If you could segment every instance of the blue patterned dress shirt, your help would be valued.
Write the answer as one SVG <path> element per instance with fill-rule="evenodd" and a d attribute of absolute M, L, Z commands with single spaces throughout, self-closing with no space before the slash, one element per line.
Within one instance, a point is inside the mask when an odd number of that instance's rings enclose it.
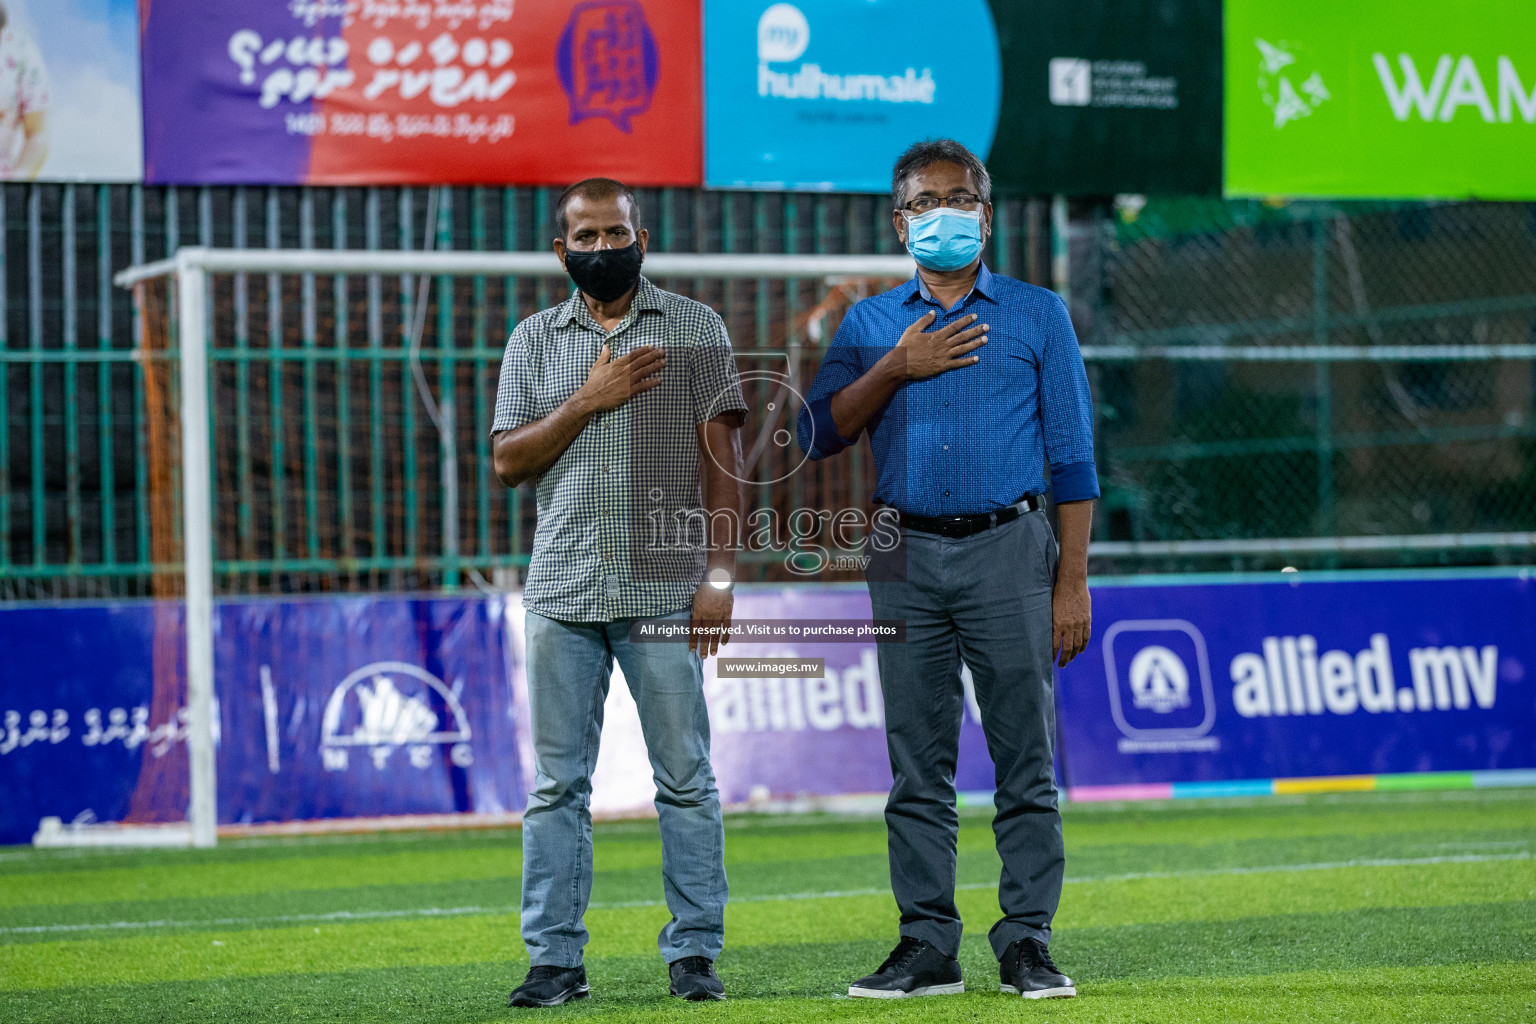
<path fill-rule="evenodd" d="M 916 515 L 945 516 L 985 513 L 1046 490 L 1045 469 L 1049 463 L 1052 495 L 1059 504 L 1099 496 L 1093 448 L 1091 395 L 1076 337 L 1064 302 L 1053 292 L 991 272 L 983 263 L 971 293 L 947 311 L 917 277 L 888 292 L 857 302 L 845 315 L 808 394 L 798 422 L 799 443 L 811 459 L 825 458 L 856 442 L 837 434 L 830 410 L 832 397 L 868 371 L 921 316 L 932 310 L 938 315 L 930 330 L 936 331 L 974 312 L 990 329 L 978 363 L 903 384 L 867 425 L 878 474 L 877 501 Z"/>

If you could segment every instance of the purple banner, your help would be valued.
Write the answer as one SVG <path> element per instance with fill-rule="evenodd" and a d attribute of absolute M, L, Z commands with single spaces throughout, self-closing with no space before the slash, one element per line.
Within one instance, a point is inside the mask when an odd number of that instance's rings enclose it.
<path fill-rule="evenodd" d="M 1094 585 L 1095 639 L 1083 656 L 1058 674 L 1061 774 L 1075 795 L 1234 782 L 1294 777 L 1432 772 L 1504 772 L 1536 768 L 1536 579 L 1517 573 L 1476 578 L 1377 578 Z M 522 810 L 533 759 L 528 738 L 520 598 L 366 597 L 220 603 L 215 636 L 220 821 L 228 824 L 456 812 L 503 814 Z M 0 842 L 27 842 L 44 815 L 70 820 L 178 821 L 186 811 L 182 613 L 173 603 L 14 607 L 0 612 L 0 807 Z M 715 770 L 725 804 L 885 793 L 890 781 L 875 644 L 809 640 L 751 643 L 736 639 L 722 651 L 728 658 L 820 661 L 802 677 L 720 675 L 716 658 L 705 662 Z M 654 788 L 633 699 L 616 667 L 594 779 L 593 810 L 600 814 L 643 813 L 652 807 Z M 864 586 L 742 587 L 735 604 L 736 619 L 813 623 L 870 619 Z M 967 672 L 961 675 L 966 698 L 956 785 L 963 792 L 991 791 L 993 774 Z"/>
<path fill-rule="evenodd" d="M 1062 732 L 1073 794 L 1080 788 L 1431 772 L 1500 772 L 1536 768 L 1536 581 L 1528 571 L 1477 578 L 1346 577 L 1311 580 L 1304 575 L 1222 583 L 1145 585 L 1131 581 L 1094 587 L 1094 638 L 1085 654 L 1058 674 Z"/>
<path fill-rule="evenodd" d="M 461 0 L 436 4 L 339 0 L 250 0 L 212 4 L 203 0 L 141 0 L 146 179 L 154 184 L 564 184 L 590 176 L 613 176 L 635 185 L 698 185 L 702 173 L 701 22 L 698 0 Z"/>
<path fill-rule="evenodd" d="M 769 799 L 786 800 L 888 792 L 891 782 L 876 650 L 874 642 L 810 641 L 755 643 L 734 639 L 721 651 L 720 657 L 825 659 L 822 678 L 722 678 L 715 658 L 705 661 L 704 684 L 710 710 L 713 764 L 723 803 L 738 805 Z M 639 813 L 651 808 L 655 793 L 634 702 L 616 666 L 605 710 L 604 730 L 593 782 L 593 810 L 608 814 Z M 737 592 L 733 614 L 736 621 L 768 620 L 824 625 L 833 620 L 869 622 L 872 608 L 863 584 L 823 586 L 743 587 Z M 986 747 L 968 671 L 962 673 L 966 702 L 956 783 L 961 791 L 991 792 L 994 772 Z M 513 643 L 520 644 L 520 622 L 512 630 Z"/>
<path fill-rule="evenodd" d="M 507 599 L 361 597 L 282 601 L 220 602 L 215 615 L 216 732 L 219 821 L 227 825 L 344 817 L 467 812 L 495 814 L 521 811 L 525 798 L 505 622 Z M 11 608 L 0 615 L 0 793 L 0 844 L 29 841 L 43 816 L 86 822 L 184 821 L 187 803 L 184 631 L 180 606 L 168 601 Z"/>
<path fill-rule="evenodd" d="M 512 706 L 511 670 L 504 641 L 504 600 L 332 598 L 289 603 L 223 604 L 218 618 L 216 664 L 224 740 L 220 757 L 220 820 L 241 823 L 337 817 L 461 812 L 502 813 L 521 811 L 525 799 Z"/>

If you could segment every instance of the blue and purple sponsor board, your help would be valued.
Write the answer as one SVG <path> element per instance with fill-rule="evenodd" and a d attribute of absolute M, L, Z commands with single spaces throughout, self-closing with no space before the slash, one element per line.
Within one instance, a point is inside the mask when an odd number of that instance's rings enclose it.
<path fill-rule="evenodd" d="M 1069 781 L 1074 787 L 1424 772 L 1460 772 L 1536 768 L 1536 573 L 1524 569 L 1505 575 L 1418 578 L 1391 576 L 1309 579 L 1303 574 L 1193 585 L 1120 583 L 1093 588 L 1095 638 L 1082 656 L 1058 674 L 1061 729 Z"/>
<path fill-rule="evenodd" d="M 565 184 L 590 176 L 613 176 L 635 185 L 698 185 L 702 174 L 701 26 L 698 0 L 473 0 L 451 3 L 386 3 L 367 0 L 249 0 L 240 4 L 181 0 L 142 0 L 145 179 L 155 184 Z"/>
<path fill-rule="evenodd" d="M 1278 778 L 1430 772 L 1505 773 L 1536 769 L 1536 575 L 1527 570 L 1487 576 L 1238 579 L 1212 582 L 1095 582 L 1095 638 L 1081 658 L 1057 673 L 1061 780 L 1075 789 L 1109 787 L 1163 794 L 1170 786 Z M 503 814 L 522 810 L 534 759 L 528 742 L 520 599 L 514 595 L 467 598 L 368 597 L 221 602 L 215 636 L 220 821 L 228 824 L 437 813 Z M 106 821 L 178 820 L 186 803 L 181 612 L 174 603 L 22 606 L 0 611 L 0 817 L 0 842 L 27 842 L 43 815 Z M 824 659 L 820 678 L 730 678 L 705 664 L 716 774 L 725 803 L 885 792 L 890 784 L 875 645 L 801 638 L 762 643 L 738 638 L 722 650 L 724 657 Z M 633 701 L 616 668 L 594 780 L 593 809 L 602 815 L 645 812 L 655 796 Z M 813 623 L 870 618 L 863 586 L 743 587 L 734 606 L 737 620 Z M 965 793 L 994 788 L 978 711 L 963 672 L 966 695 L 956 787 Z"/>
<path fill-rule="evenodd" d="M 215 617 L 216 734 L 219 820 L 227 825 L 358 816 L 469 812 L 490 814 L 521 811 L 526 792 L 519 758 L 504 600 L 441 598 L 333 598 L 292 601 L 220 602 Z M 13 608 L 0 614 L 0 753 L 0 842 L 28 841 L 43 815 L 65 820 L 149 822 L 185 819 L 187 792 L 183 616 L 175 602 Z"/>

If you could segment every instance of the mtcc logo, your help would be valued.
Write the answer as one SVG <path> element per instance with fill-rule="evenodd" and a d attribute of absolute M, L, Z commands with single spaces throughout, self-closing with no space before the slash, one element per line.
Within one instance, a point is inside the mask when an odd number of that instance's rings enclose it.
<path fill-rule="evenodd" d="M 326 771 L 342 771 L 349 767 L 349 748 L 366 748 L 376 768 L 384 769 L 394 751 L 404 746 L 410 765 L 421 770 L 432 766 L 434 750 L 448 746 L 447 757 L 454 766 L 467 767 L 473 763 L 470 726 L 459 698 L 440 679 L 416 666 L 401 662 L 376 662 L 352 672 L 334 690 L 324 711 L 321 748 Z"/>
<path fill-rule="evenodd" d="M 1142 648 L 1132 659 L 1129 669 L 1129 680 L 1133 695 L 1134 706 L 1140 709 L 1149 709 L 1158 714 L 1165 714 L 1190 705 L 1188 670 L 1181 658 L 1168 648 L 1157 644 Z"/>

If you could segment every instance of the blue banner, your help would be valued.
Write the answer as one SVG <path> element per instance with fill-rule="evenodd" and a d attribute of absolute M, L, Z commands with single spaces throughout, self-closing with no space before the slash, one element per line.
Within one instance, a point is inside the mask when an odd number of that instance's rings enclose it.
<path fill-rule="evenodd" d="M 101 606 L 28 607 L 0 610 L 0 793 L 0 843 L 28 842 L 44 814 L 83 820 L 117 821 L 128 817 L 140 780 L 167 779 L 184 794 L 186 784 L 185 715 L 163 700 L 152 706 L 157 653 L 161 658 L 159 669 L 180 680 L 182 619 L 177 606 L 136 603 Z M 185 817 L 186 799 L 181 795 L 179 817 Z M 167 688 L 171 704 L 177 703 L 175 688 Z"/>
<path fill-rule="evenodd" d="M 996 30 L 986 0 L 954 0 L 939 7 L 921 0 L 799 0 L 795 3 L 705 0 L 705 184 L 720 188 L 887 191 L 895 158 L 911 143 L 930 136 L 953 136 L 985 160 L 992 144 L 1003 90 Z"/>
<path fill-rule="evenodd" d="M 1536 573 L 1503 576 L 1148 583 L 1094 581 L 1095 638 L 1086 652 L 1058 675 L 1059 774 L 1075 798 L 1176 796 L 1209 783 L 1426 772 L 1517 773 L 1536 765 Z M 215 621 L 219 817 L 226 824 L 365 816 L 520 812 L 531 773 L 519 595 L 483 598 L 366 597 L 220 603 Z M 0 843 L 27 842 L 42 818 L 145 822 L 183 819 L 186 803 L 183 623 L 176 603 L 136 603 L 7 608 L 0 620 Z M 820 674 L 805 678 L 728 678 L 712 658 L 705 670 L 717 780 L 725 803 L 885 792 L 890 783 L 874 644 L 741 640 L 724 648 L 726 657 L 824 659 Z M 655 796 L 634 702 L 616 670 L 593 782 L 593 810 L 601 814 L 644 812 Z M 819 621 L 868 618 L 868 593 L 858 586 L 743 586 L 734 611 L 739 619 Z M 988 791 L 994 785 L 978 708 L 964 672 L 966 700 L 956 784 L 960 791 Z"/>
<path fill-rule="evenodd" d="M 1462 772 L 1536 768 L 1536 579 L 1529 572 L 1505 577 L 1307 580 L 1303 575 L 1270 582 L 1094 586 L 1094 639 L 1085 653 L 1059 674 L 1060 722 L 1070 784 L 1077 787 L 1423 772 Z"/>
<path fill-rule="evenodd" d="M 254 823 L 338 817 L 464 812 L 501 813 L 521 811 L 526 793 L 516 722 L 511 648 L 505 641 L 506 599 L 356 598 L 219 603 L 215 618 L 216 734 L 220 823 Z M 183 613 L 173 602 L 14 608 L 0 613 L 0 792 L 0 843 L 28 842 L 43 815 L 71 821 L 184 821 L 187 799 Z"/>
<path fill-rule="evenodd" d="M 460 812 L 497 813 L 521 811 L 525 798 L 513 711 L 512 670 L 504 640 L 504 599 L 380 599 L 359 597 L 223 605 L 220 609 L 216 639 L 216 672 L 225 742 L 220 746 L 220 821 L 240 823 L 337 817 Z"/>

